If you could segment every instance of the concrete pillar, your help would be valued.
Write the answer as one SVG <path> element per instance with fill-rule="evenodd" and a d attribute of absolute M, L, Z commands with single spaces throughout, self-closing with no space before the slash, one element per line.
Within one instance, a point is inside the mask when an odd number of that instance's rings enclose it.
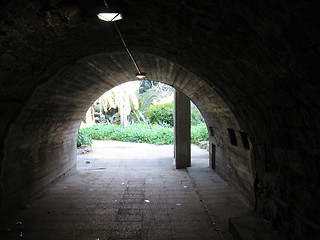
<path fill-rule="evenodd" d="M 190 146 L 191 142 L 190 133 L 191 133 L 190 120 L 190 99 L 180 91 L 176 90 L 175 93 L 175 119 L 174 123 L 175 127 L 175 142 L 174 153 L 176 165 L 177 169 L 189 167 L 191 166 L 191 150 Z"/>

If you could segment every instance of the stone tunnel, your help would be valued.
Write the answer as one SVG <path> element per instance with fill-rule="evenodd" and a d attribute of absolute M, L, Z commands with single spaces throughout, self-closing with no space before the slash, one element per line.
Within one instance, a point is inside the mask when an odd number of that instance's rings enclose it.
<path fill-rule="evenodd" d="M 109 0 L 108 5 L 123 14 L 123 19 L 116 23 L 139 65 L 149 80 L 159 81 L 172 86 L 186 95 L 197 105 L 204 117 L 210 133 L 211 145 L 215 145 L 215 170 L 220 176 L 238 189 L 249 206 L 260 216 L 270 221 L 273 227 L 290 232 L 291 239 L 317 239 L 320 235 L 320 178 L 320 83 L 320 28 L 319 5 L 317 1 L 263 1 L 173 0 L 169 1 L 145 0 Z M 123 46 L 114 24 L 97 19 L 97 13 L 105 10 L 104 2 L 100 0 L 52 0 L 40 1 L 32 0 L 16 1 L 1 1 L 0 16 L 1 111 L 0 142 L 0 196 L 2 213 L 18 206 L 42 190 L 57 178 L 76 167 L 76 140 L 78 129 L 87 109 L 102 93 L 124 82 L 134 80 L 135 69 Z"/>

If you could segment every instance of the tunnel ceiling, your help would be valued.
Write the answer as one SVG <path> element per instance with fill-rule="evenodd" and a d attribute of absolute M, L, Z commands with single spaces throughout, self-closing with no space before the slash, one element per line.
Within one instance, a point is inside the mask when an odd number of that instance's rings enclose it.
<path fill-rule="evenodd" d="M 28 102 L 23 106 L 23 110 L 15 122 L 15 127 L 11 134 L 13 138 L 9 138 L 8 141 L 17 144 L 17 139 L 24 140 L 27 145 L 30 142 L 37 142 L 36 138 L 40 136 L 42 143 L 50 141 L 47 135 L 55 135 L 58 127 L 64 125 L 65 130 L 64 134 L 60 134 L 62 138 L 71 134 L 75 134 L 79 125 L 87 110 L 100 95 L 118 85 L 125 82 L 134 80 L 133 75 L 133 63 L 125 51 L 111 53 L 99 54 L 80 59 L 57 74 L 52 78 L 36 88 Z M 220 135 L 220 131 L 229 127 L 239 129 L 238 122 L 229 107 L 217 93 L 214 88 L 210 86 L 197 76 L 179 65 L 161 57 L 150 54 L 134 52 L 135 57 L 139 60 L 138 62 L 148 74 L 148 79 L 165 83 L 172 86 L 186 94 L 199 108 L 206 120 L 207 124 L 217 130 L 216 135 Z M 39 129 L 39 125 L 41 130 L 39 136 L 34 134 Z"/>
<path fill-rule="evenodd" d="M 130 49 L 134 51 L 157 55 L 181 65 L 205 81 L 227 102 L 247 130 L 253 132 L 247 124 L 257 119 L 264 120 L 271 117 L 278 125 L 286 109 L 299 108 L 300 104 L 319 106 L 318 90 L 319 62 L 319 19 L 316 5 L 314 1 L 292 3 L 278 2 L 273 3 L 238 1 L 143 1 L 109 0 L 109 5 L 123 13 L 124 19 L 118 25 Z M 102 22 L 96 17 L 96 13 L 105 9 L 103 1 L 60 1 L 2 1 L 0 13 L 2 17 L 0 26 L 1 32 L 0 42 L 1 60 L 1 100 L 10 104 L 10 112 L 5 113 L 14 116 L 28 98 L 32 95 L 36 88 L 78 60 L 87 56 L 124 50 L 113 24 Z M 273 131 L 264 125 L 265 132 Z M 132 65 L 132 76 L 135 71 Z"/>

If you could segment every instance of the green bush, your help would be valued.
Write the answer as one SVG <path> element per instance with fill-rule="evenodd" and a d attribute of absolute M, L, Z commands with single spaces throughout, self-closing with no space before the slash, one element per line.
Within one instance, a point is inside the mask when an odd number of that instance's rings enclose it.
<path fill-rule="evenodd" d="M 155 124 L 166 124 L 171 126 L 172 128 L 174 125 L 174 102 L 169 102 L 171 103 L 167 103 L 154 105 L 150 108 L 148 113 L 147 113 L 150 123 Z M 200 111 L 195 109 L 191 109 L 190 119 L 191 121 L 191 125 L 193 126 L 202 123 Z"/>
<path fill-rule="evenodd" d="M 150 121 L 150 123 L 155 124 L 167 124 L 171 126 L 172 128 L 174 125 L 174 105 L 173 101 L 168 103 L 159 104 L 151 106 L 147 114 L 148 117 Z"/>
<path fill-rule="evenodd" d="M 205 123 L 201 123 L 191 127 L 191 138 L 192 142 L 196 144 L 202 141 L 209 141 L 209 137 L 207 128 Z"/>
<path fill-rule="evenodd" d="M 129 142 L 146 143 L 163 145 L 166 144 L 174 144 L 174 131 L 173 127 L 156 124 L 146 124 L 140 123 L 125 127 L 118 125 L 112 125 L 108 124 L 102 125 L 97 125 L 90 127 L 84 128 L 79 130 L 77 145 L 91 145 L 92 139 L 99 140 L 112 140 Z M 191 142 L 197 144 L 202 141 L 209 141 L 207 128 L 205 123 L 201 123 L 191 127 Z"/>
<path fill-rule="evenodd" d="M 78 133 L 77 142 L 77 147 L 79 147 L 83 145 L 88 145 L 89 147 L 92 143 L 92 138 L 86 133 L 81 129 L 80 129 Z"/>
<path fill-rule="evenodd" d="M 191 124 L 192 126 L 197 125 L 201 123 L 202 123 L 200 111 L 199 110 L 191 109 L 190 120 L 191 120 Z"/>
<path fill-rule="evenodd" d="M 126 127 L 119 125 L 97 125 L 90 127 L 82 129 L 82 131 L 89 135 L 92 139 L 101 140 L 111 140 L 131 142 L 146 143 L 157 144 L 161 145 L 164 144 L 173 144 L 174 133 L 172 127 L 166 127 L 155 124 L 133 124 L 133 125 Z"/>

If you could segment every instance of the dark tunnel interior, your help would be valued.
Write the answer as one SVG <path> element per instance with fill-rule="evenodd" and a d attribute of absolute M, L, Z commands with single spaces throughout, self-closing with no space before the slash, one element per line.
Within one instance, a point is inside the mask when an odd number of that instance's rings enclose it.
<path fill-rule="evenodd" d="M 216 148 L 216 172 L 241 192 L 246 202 L 260 216 L 270 221 L 275 229 L 283 229 L 290 234 L 291 239 L 317 239 L 320 235 L 319 205 L 320 195 L 320 81 L 320 24 L 319 5 L 317 1 L 263 1 L 173 0 L 169 1 L 147 0 L 132 1 L 126 0 L 110 0 L 108 5 L 122 12 L 124 19 L 116 23 L 140 66 L 150 80 L 159 81 L 172 86 L 185 94 L 199 107 L 212 134 L 210 141 Z M 75 145 L 78 129 L 87 109 L 102 93 L 124 82 L 134 80 L 135 69 L 123 46 L 113 23 L 103 22 L 96 17 L 97 13 L 105 8 L 103 1 L 44 0 L 18 0 L 0 2 L 0 76 L 1 106 L 0 129 L 0 189 L 1 213 L 18 206 L 63 174 L 75 168 L 76 160 L 76 149 Z"/>

